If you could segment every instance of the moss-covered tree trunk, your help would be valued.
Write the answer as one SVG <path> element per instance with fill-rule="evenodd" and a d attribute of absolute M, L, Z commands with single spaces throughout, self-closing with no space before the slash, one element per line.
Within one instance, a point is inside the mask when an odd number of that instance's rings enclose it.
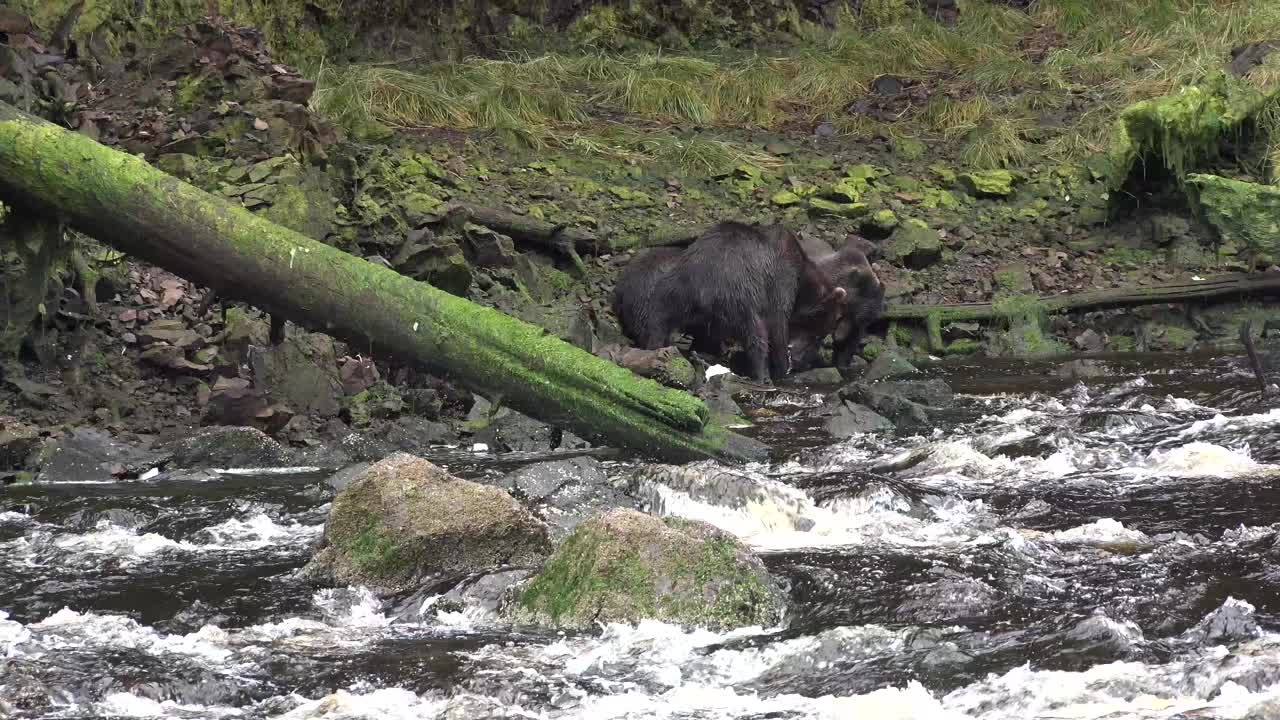
<path fill-rule="evenodd" d="M 80 231 L 228 296 L 239 298 L 308 326 L 321 329 L 361 347 L 418 360 L 457 383 L 482 394 L 501 395 L 508 406 L 584 436 L 670 458 L 758 459 L 768 448 L 716 425 L 702 401 L 638 376 L 559 340 L 540 328 L 421 283 L 280 226 L 163 173 L 139 159 L 0 103 L 0 198 L 14 205 L 59 214 Z"/>

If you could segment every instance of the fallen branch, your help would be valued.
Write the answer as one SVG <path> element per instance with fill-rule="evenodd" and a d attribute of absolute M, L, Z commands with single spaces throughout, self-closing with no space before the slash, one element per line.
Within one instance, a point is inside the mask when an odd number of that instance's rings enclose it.
<path fill-rule="evenodd" d="M 730 432 L 713 420 L 706 405 L 688 394 L 659 385 L 559 340 L 543 329 L 453 295 L 304 236 L 172 177 L 139 159 L 0 103 L 0 197 L 23 212 L 65 217 L 74 228 L 228 297 L 244 300 L 270 313 L 365 347 L 374 345 L 392 355 L 413 359 L 483 396 L 502 395 L 509 407 L 587 437 L 673 459 L 722 458 L 734 461 L 763 459 L 768 447 Z"/>
<path fill-rule="evenodd" d="M 1253 274 L 1235 273 L 1204 280 L 1146 287 L 1109 289 L 1042 297 L 1037 300 L 1047 312 L 1054 312 L 1107 309 L 1150 304 L 1185 302 L 1196 300 L 1205 300 L 1224 296 L 1280 293 L 1280 273 L 1259 273 Z M 913 319 L 924 320 L 934 315 L 945 321 L 994 319 L 1001 316 L 996 305 L 989 303 L 958 303 L 932 305 L 890 304 L 885 311 L 886 319 Z"/>
<path fill-rule="evenodd" d="M 1243 274 L 1235 272 L 1200 281 L 1184 282 L 1157 286 L 1089 291 L 1037 298 L 1037 302 L 1047 312 L 1098 310 L 1143 305 L 1197 301 L 1229 296 L 1280 293 L 1280 273 Z M 960 303 L 931 305 L 891 304 L 886 309 L 885 318 L 891 320 L 917 320 L 925 322 L 931 351 L 938 352 L 943 350 L 941 327 L 945 322 L 962 321 L 992 320 L 1003 316 L 1000 307 L 992 303 Z"/>

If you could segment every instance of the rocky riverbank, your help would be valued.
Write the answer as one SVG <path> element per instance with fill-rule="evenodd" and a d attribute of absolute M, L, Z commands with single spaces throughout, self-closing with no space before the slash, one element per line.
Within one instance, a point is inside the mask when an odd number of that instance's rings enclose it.
<path fill-rule="evenodd" d="M 540 60 L 464 60 L 454 66 L 472 90 L 453 107 L 454 127 L 408 128 L 412 106 L 403 106 L 397 130 L 388 109 L 426 96 L 375 66 L 359 66 L 346 75 L 299 71 L 279 60 L 304 57 L 297 43 L 280 43 L 280 18 L 259 18 L 262 31 L 216 17 L 159 30 L 121 23 L 114 5 L 72 16 L 55 3 L 36 12 L 19 4 L 0 17 L 0 97 L 147 159 L 168 172 L 305 234 L 536 324 L 590 351 L 623 341 L 609 312 L 611 283 L 641 244 L 695 230 L 719 218 L 780 219 L 832 242 L 851 229 L 877 241 L 890 303 L 976 302 L 1102 288 L 1141 287 L 1233 270 L 1265 269 L 1273 257 L 1253 252 L 1240 237 L 1222 237 L 1186 206 L 1173 203 L 1158 177 L 1135 191 L 1089 157 L 1059 158 L 1038 151 L 1022 157 L 977 154 L 978 131 L 928 133 L 923 111 L 977 101 L 968 74 L 949 85 L 934 70 L 885 67 L 847 109 L 847 117 L 729 121 L 720 105 L 700 123 L 694 109 L 669 106 L 663 123 L 639 101 L 562 87 L 593 55 L 557 48 Z M 76 235 L 44 254 L 22 238 L 1 237 L 8 313 L 1 344 L 20 359 L 5 365 L 0 410 L 13 427 L 56 438 L 88 425 L 145 446 L 205 425 L 249 425 L 300 451 L 351 436 L 377 437 L 412 453 L 413 443 L 480 444 L 495 450 L 569 449 L 584 443 L 380 354 L 378 347 L 351 347 L 291 325 L 273 341 L 270 318 Z M 1031 319 L 1033 331 L 1014 321 L 948 323 L 940 329 L 948 351 L 998 354 L 1174 350 L 1234 341 L 1241 318 L 1268 319 L 1267 306 L 1231 303 L 1207 307 L 1157 306 Z M 858 23 L 885 25 L 867 37 L 933 22 L 930 39 L 976 29 L 978 20 L 1003 23 L 1000 37 L 1019 31 L 1020 67 L 1044 74 L 1074 41 L 1023 10 L 979 3 L 965 15 L 931 5 L 923 18 L 857 16 Z M 704 27 L 692 16 L 677 22 L 689 57 L 651 61 L 635 79 L 666 88 L 671 103 L 690 102 L 688 80 L 739 66 L 695 58 Z M 610 16 L 601 6 L 565 20 L 567 44 L 589 35 L 620 54 L 680 42 L 657 37 L 635 16 Z M 810 9 L 794 20 L 760 22 L 759 47 L 779 48 L 768 70 L 781 75 L 787 53 L 806 59 L 800 28 L 840 22 Z M 871 358 L 888 346 L 905 360 L 928 363 L 926 328 L 886 322 L 866 354 Z M 1070 97 L 1058 121 L 1071 122 L 1100 101 L 1067 87 L 1052 90 L 1038 74 L 1008 88 L 1009 98 Z M 1220 67 L 1263 85 L 1275 62 L 1262 48 L 1220 57 Z M 1003 143 L 1021 153 L 1052 143 L 1056 127 L 1046 124 Z M 565 119 L 551 134 L 539 123 L 557 110 L 531 101 L 535 89 L 545 101 L 565 100 Z M 485 109 L 506 109 L 515 123 L 478 121 Z M 582 252 L 566 251 L 555 229 L 575 232 Z M 728 392 L 716 402 L 731 415 L 746 416 Z M 508 25 L 489 35 L 514 41 L 520 28 Z M 503 213 L 502 223 L 466 207 Z"/>

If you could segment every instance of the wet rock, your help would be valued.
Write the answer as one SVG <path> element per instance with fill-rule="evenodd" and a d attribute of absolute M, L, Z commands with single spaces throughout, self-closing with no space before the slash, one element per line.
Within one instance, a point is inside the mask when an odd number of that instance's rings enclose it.
<path fill-rule="evenodd" d="M 1013 193 L 1014 177 L 1010 171 L 1004 170 L 988 170 L 959 174 L 958 180 L 963 188 L 970 194 L 976 197 L 1007 197 Z"/>
<path fill-rule="evenodd" d="M 1064 363 L 1053 370 L 1053 375 L 1060 377 L 1064 377 L 1077 380 L 1100 377 L 1107 374 L 1105 366 L 1098 361 L 1085 359 L 1078 359 Z"/>
<path fill-rule="evenodd" d="M 256 428 L 240 426 L 216 426 L 201 429 L 192 436 L 183 439 L 171 445 L 173 463 L 179 467 L 188 468 L 282 467 L 288 465 L 288 453 L 280 444 Z"/>
<path fill-rule="evenodd" d="M 1195 627 L 1187 630 L 1187 636 L 1190 641 L 1206 646 L 1231 645 L 1259 637 L 1260 631 L 1255 614 L 1255 608 L 1249 603 L 1229 597 L 1226 602 L 1207 616 Z"/>
<path fill-rule="evenodd" d="M 587 456 L 569 459 L 538 463 L 526 466 L 504 477 L 498 482 L 498 486 L 509 491 L 516 498 L 534 507 L 551 526 L 552 539 L 560 540 L 581 522 L 595 513 L 617 507 L 634 507 L 636 502 L 612 482 L 600 462 Z"/>
<path fill-rule="evenodd" d="M 365 473 L 371 465 L 371 462 L 357 462 L 340 469 L 328 477 L 325 482 L 331 488 L 336 492 L 341 491 Z"/>
<path fill-rule="evenodd" d="M 392 260 L 392 265 L 398 272 L 418 280 L 424 281 L 454 295 L 465 296 L 473 280 L 472 270 L 461 247 L 454 240 L 434 233 L 425 227 L 411 231 Z"/>
<path fill-rule="evenodd" d="M 528 584 L 519 590 L 507 611 L 513 620 L 560 628 L 588 628 L 599 622 L 637 622 L 644 619 L 656 619 L 690 626 L 720 628 L 775 624 L 781 619 L 785 602 L 784 588 L 768 574 L 762 562 L 735 538 L 702 521 L 657 517 L 629 509 L 615 509 L 577 525 Z"/>
<path fill-rule="evenodd" d="M 295 412 L 316 415 L 323 418 L 337 416 L 339 409 L 339 401 L 343 388 L 339 373 L 333 340 L 328 336 L 316 333 L 294 332 L 287 335 L 283 343 L 263 349 L 253 355 L 254 376 L 260 386 L 266 388 L 274 401 L 282 402 Z"/>
<path fill-rule="evenodd" d="M 716 385 L 706 384 L 696 394 L 706 405 L 713 414 L 722 418 L 741 418 L 745 417 L 743 410 L 734 398 L 732 391 L 722 385 Z"/>
<path fill-rule="evenodd" d="M 141 512 L 122 508 L 112 508 L 101 511 L 87 510 L 80 510 L 68 517 L 67 524 L 82 532 L 92 530 L 102 524 L 106 524 L 130 530 L 137 530 L 148 524 L 153 519 L 148 515 Z"/>
<path fill-rule="evenodd" d="M 839 396 L 846 401 L 863 405 L 886 418 L 895 426 L 901 428 L 918 428 L 930 425 L 929 409 L 948 408 L 953 404 L 952 390 L 942 380 L 934 379 L 926 381 L 885 381 L 873 383 L 856 382 L 839 390 Z"/>
<path fill-rule="evenodd" d="M 42 439 L 37 428 L 22 422 L 12 417 L 0 416 L 0 471 L 7 470 L 17 470 L 22 468 L 27 458 L 40 446 Z"/>
<path fill-rule="evenodd" d="M 32 469 L 39 471 L 38 480 L 45 482 L 82 482 L 107 480 L 131 467 L 159 464 L 162 456 L 114 440 L 109 434 L 94 428 L 76 428 L 63 437 L 47 440 L 30 458 Z"/>
<path fill-rule="evenodd" d="M 514 243 L 511 238 L 479 225 L 466 224 L 464 237 L 469 257 L 474 264 L 483 267 L 514 267 L 516 263 L 516 254 Z"/>
<path fill-rule="evenodd" d="M 504 406 L 494 412 L 489 401 L 477 396 L 467 421 L 475 430 L 473 436 L 476 442 L 485 443 L 492 450 L 500 452 L 543 452 L 556 449 L 562 439 L 562 433 L 558 430 Z"/>
<path fill-rule="evenodd" d="M 533 569 L 519 568 L 492 572 L 484 572 L 468 576 L 444 593 L 440 593 L 438 587 L 430 586 L 422 589 L 395 604 L 388 613 L 392 618 L 404 622 L 438 622 L 441 613 L 455 613 L 478 610 L 485 613 L 498 613 L 506 595 L 513 586 L 528 579 L 533 573 Z"/>
<path fill-rule="evenodd" d="M 865 406 L 845 400 L 841 402 L 834 410 L 834 414 L 824 422 L 824 427 L 829 434 L 838 439 L 845 439 L 856 435 L 885 432 L 891 432 L 895 429 L 893 423 Z"/>
<path fill-rule="evenodd" d="M 453 444 L 458 441 L 458 434 L 448 424 L 414 416 L 401 416 L 383 430 L 383 437 L 399 449 L 411 453 L 419 453 L 433 446 Z"/>
<path fill-rule="evenodd" d="M 871 383 L 884 379 L 914 374 L 920 372 L 903 355 L 900 351 L 892 348 L 885 348 L 877 355 L 860 379 L 864 382 Z"/>
<path fill-rule="evenodd" d="M 1127 658 L 1135 652 L 1135 640 L 1141 637 L 1141 629 L 1128 623 L 1123 624 L 1115 621 L 1100 613 L 1084 619 L 1065 633 L 1062 654 L 1087 658 L 1102 656 L 1117 658 Z"/>
<path fill-rule="evenodd" d="M 797 384 L 808 385 L 838 385 L 845 380 L 839 369 L 832 367 L 817 368 L 794 374 L 789 376 L 789 381 Z"/>
<path fill-rule="evenodd" d="M 1086 330 L 1074 338 L 1073 343 L 1080 351 L 1093 353 L 1096 352 L 1101 352 L 1105 347 L 1103 339 L 1097 332 L 1090 328 Z"/>
<path fill-rule="evenodd" d="M 550 549 L 546 526 L 503 490 L 455 478 L 427 460 L 398 452 L 370 466 L 360 477 L 343 488 L 334 498 L 319 551 L 303 570 L 304 575 L 318 582 L 337 585 L 362 584 L 380 593 L 396 593 L 412 588 L 433 576 L 472 573 L 512 565 L 532 565 L 540 562 Z"/>
<path fill-rule="evenodd" d="M 925 625 L 942 622 L 961 623 L 971 618 L 976 619 L 984 617 L 999 605 L 1000 593 L 992 586 L 979 580 L 948 569 L 942 568 L 932 573 L 942 576 L 936 580 L 914 584 L 904 589 L 904 601 L 898 606 L 896 614 L 900 622 Z"/>
<path fill-rule="evenodd" d="M 917 221 L 910 220 L 899 225 L 882 247 L 882 255 L 888 261 L 915 270 L 920 270 L 928 267 L 941 259 L 942 247 L 941 238 L 937 231 Z"/>
<path fill-rule="evenodd" d="M 1280 39 L 1271 39 L 1258 42 L 1248 43 L 1232 48 L 1231 53 L 1230 71 L 1237 76 L 1245 76 L 1255 67 L 1262 64 L 1270 53 L 1280 47 Z"/>
<path fill-rule="evenodd" d="M 661 515 L 667 512 L 666 502 L 670 491 L 676 491 L 706 504 L 746 511 L 758 507 L 768 508 L 769 521 L 790 530 L 806 531 L 813 528 L 813 520 L 806 514 L 811 504 L 807 495 L 791 487 L 756 479 L 749 475 L 728 470 L 713 462 L 703 461 L 680 466 L 659 464 L 641 466 L 632 472 L 627 480 L 629 493 L 640 501 L 641 509 Z"/>

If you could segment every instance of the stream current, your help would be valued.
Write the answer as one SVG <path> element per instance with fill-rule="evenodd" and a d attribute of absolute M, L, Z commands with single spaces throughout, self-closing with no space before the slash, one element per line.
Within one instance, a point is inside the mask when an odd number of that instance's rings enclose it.
<path fill-rule="evenodd" d="M 230 475 L 11 487 L 0 493 L 0 718 L 558 718 L 605 719 L 984 718 L 1280 718 L 1280 408 L 1260 399 L 1240 357 L 1132 356 L 1105 362 L 1106 375 L 1080 383 L 1056 377 L 1050 364 L 969 360 L 932 369 L 956 389 L 958 404 L 924 434 L 829 441 L 811 419 L 821 393 L 792 390 L 774 395 L 758 435 L 786 452 L 786 461 L 734 471 L 756 488 L 748 502 L 719 500 L 713 491 L 652 481 L 640 490 L 650 511 L 705 520 L 733 533 L 761 553 L 770 569 L 790 582 L 791 606 L 785 626 L 710 633 L 655 622 L 608 626 L 591 633 L 513 633 L 479 603 L 430 612 L 436 595 L 384 603 L 360 587 L 316 589 L 295 577 L 319 538 L 333 493 L 322 474 Z M 429 458 L 460 476 L 485 482 L 542 457 L 496 457 L 443 449 Z M 627 472 L 639 462 L 615 456 L 603 461 L 610 474 Z"/>

